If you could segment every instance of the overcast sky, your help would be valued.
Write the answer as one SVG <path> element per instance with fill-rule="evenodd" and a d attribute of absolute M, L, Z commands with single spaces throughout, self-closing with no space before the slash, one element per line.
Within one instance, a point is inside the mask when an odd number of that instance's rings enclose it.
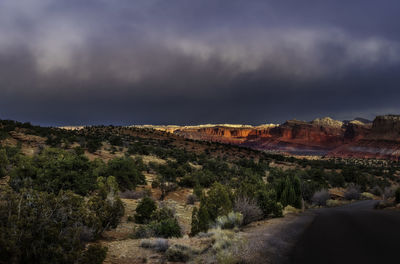
<path fill-rule="evenodd" d="M 288 119 L 309 120 L 327 115 L 337 119 L 350 119 L 359 116 L 372 119 L 375 115 L 400 112 L 400 2 L 396 0 L 377 1 L 373 0 L 348 1 L 326 0 L 278 1 L 256 0 L 15 0 L 0 0 L 0 118 L 27 121 L 43 125 L 118 124 L 189 124 L 212 123 L 244 123 L 249 124 L 280 123 Z"/>

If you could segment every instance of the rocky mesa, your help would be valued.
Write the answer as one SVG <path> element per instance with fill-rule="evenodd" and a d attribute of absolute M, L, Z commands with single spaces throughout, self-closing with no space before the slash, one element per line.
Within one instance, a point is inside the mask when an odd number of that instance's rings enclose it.
<path fill-rule="evenodd" d="M 373 122 L 360 118 L 349 121 L 339 121 L 328 117 L 322 118 L 318 118 L 310 122 L 295 120 L 291 120 L 279 125 L 273 124 L 269 124 L 257 126 L 223 124 L 192 126 L 146 126 L 176 134 L 191 139 L 210 141 L 240 145 L 262 150 L 276 151 L 298 155 L 316 155 L 338 157 L 373 158 L 379 158 L 398 159 L 400 156 L 400 115 L 385 115 L 376 117 Z"/>

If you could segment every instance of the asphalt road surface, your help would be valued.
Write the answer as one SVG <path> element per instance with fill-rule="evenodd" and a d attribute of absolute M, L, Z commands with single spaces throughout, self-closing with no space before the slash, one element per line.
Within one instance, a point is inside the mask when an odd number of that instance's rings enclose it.
<path fill-rule="evenodd" d="M 337 208 L 317 210 L 315 218 L 300 237 L 298 241 L 295 245 L 289 257 L 289 262 L 296 264 L 311 264 L 315 263 L 322 264 L 334 264 L 338 263 L 343 264 L 347 263 L 356 264 L 369 264 L 400 263 L 400 211 L 373 210 L 375 201 L 364 201 Z"/>

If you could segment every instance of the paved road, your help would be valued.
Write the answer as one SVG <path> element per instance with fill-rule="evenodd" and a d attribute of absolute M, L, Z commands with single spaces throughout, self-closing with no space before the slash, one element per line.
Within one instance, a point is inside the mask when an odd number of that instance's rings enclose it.
<path fill-rule="evenodd" d="M 376 210 L 372 209 L 376 202 L 372 201 L 363 201 L 338 208 L 316 210 L 316 215 L 313 221 L 300 237 L 289 257 L 290 263 L 299 264 L 333 264 L 340 263 L 363 264 L 400 263 L 400 212 Z"/>

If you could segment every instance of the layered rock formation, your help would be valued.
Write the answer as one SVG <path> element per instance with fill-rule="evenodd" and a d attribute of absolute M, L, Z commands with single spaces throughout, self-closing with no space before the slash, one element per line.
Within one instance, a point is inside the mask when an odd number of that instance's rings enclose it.
<path fill-rule="evenodd" d="M 329 153 L 330 156 L 351 157 L 368 158 L 375 158 L 396 159 L 400 158 L 400 115 L 386 115 L 384 116 L 377 116 L 370 127 L 355 125 L 355 130 L 358 130 L 358 133 L 363 134 L 363 136 L 355 137 L 346 144 L 341 146 Z"/>
<path fill-rule="evenodd" d="M 314 120 L 310 122 L 294 120 L 288 121 L 280 125 L 264 125 L 258 126 L 222 124 L 218 125 L 184 126 L 157 126 L 152 128 L 180 135 L 187 138 L 201 140 L 213 141 L 234 144 L 245 146 L 261 150 L 270 150 L 302 155 L 325 155 L 339 157 L 376 158 L 383 158 L 398 159 L 400 156 L 400 116 L 390 115 L 385 116 L 378 116 L 372 123 L 365 119 L 360 118 L 350 121 L 340 121 L 334 120 L 328 117 Z"/>

